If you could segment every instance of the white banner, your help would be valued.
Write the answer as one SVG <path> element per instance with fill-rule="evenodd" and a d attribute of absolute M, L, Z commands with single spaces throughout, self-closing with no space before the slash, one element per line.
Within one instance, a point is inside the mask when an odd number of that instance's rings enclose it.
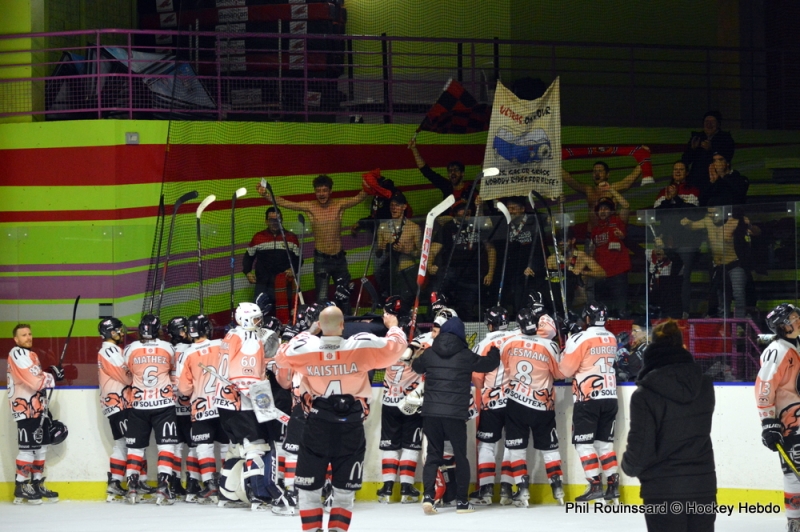
<path fill-rule="evenodd" d="M 541 98 L 534 100 L 520 100 L 498 80 L 493 106 L 484 159 L 483 168 L 497 167 L 501 173 L 497 176 L 483 179 L 479 193 L 484 200 L 513 196 L 527 196 L 532 188 L 546 198 L 557 198 L 562 192 L 561 167 L 561 135 L 559 78 L 557 77 Z"/>

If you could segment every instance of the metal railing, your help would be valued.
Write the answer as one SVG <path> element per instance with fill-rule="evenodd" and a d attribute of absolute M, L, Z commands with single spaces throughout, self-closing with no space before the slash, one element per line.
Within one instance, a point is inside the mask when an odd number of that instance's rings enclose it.
<path fill-rule="evenodd" d="M 561 76 L 563 125 L 693 127 L 708 108 L 725 109 L 727 128 L 767 127 L 768 110 L 776 106 L 788 117 L 800 105 L 769 84 L 771 68 L 783 74 L 798 63 L 798 52 L 781 50 L 472 39 L 430 39 L 403 37 L 260 33 L 106 30 L 0 35 L 0 118 L 29 115 L 58 119 L 117 117 L 166 118 L 171 109 L 184 118 L 209 120 L 360 121 L 383 123 L 418 123 L 451 78 L 459 80 L 478 101 L 491 103 L 497 79 L 509 87 L 524 80 L 541 79 L 546 83 Z"/>

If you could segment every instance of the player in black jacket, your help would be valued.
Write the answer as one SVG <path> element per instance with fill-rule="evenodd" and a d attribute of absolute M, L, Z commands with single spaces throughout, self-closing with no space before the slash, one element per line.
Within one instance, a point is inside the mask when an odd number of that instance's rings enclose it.
<path fill-rule="evenodd" d="M 467 347 L 464 324 L 458 317 L 453 317 L 443 324 L 431 347 L 425 350 L 421 356 L 413 361 L 412 369 L 420 375 L 425 374 L 425 393 L 422 411 L 424 432 L 428 440 L 427 455 L 423 471 L 424 494 L 423 507 L 426 514 L 436 513 L 433 505 L 437 470 L 443 463 L 444 441 L 449 440 L 452 444 L 456 467 L 457 501 L 457 513 L 467 513 L 475 510 L 468 500 L 470 469 L 466 445 L 466 424 L 471 397 L 471 381 L 473 372 L 484 373 L 492 371 L 500 365 L 500 353 L 495 347 L 484 357 L 476 354 Z"/>

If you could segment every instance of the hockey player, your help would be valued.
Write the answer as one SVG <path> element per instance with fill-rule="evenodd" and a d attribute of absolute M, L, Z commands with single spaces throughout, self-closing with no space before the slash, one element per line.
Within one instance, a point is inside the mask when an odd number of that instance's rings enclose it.
<path fill-rule="evenodd" d="M 529 435 L 533 434 L 533 448 L 541 451 L 547 477 L 550 483 L 554 499 L 563 504 L 564 494 L 563 490 L 561 460 L 558 448 L 558 437 L 555 418 L 555 399 L 554 380 L 564 378 L 558 367 L 559 347 L 556 343 L 537 334 L 540 319 L 531 308 L 522 308 L 516 318 L 522 334 L 510 338 L 504 342 L 501 348 L 501 362 L 507 373 L 506 388 L 507 401 L 506 414 L 506 435 L 505 446 L 508 451 L 515 484 L 518 489 L 513 498 L 514 506 L 527 507 L 529 503 L 529 477 L 526 457 Z"/>
<path fill-rule="evenodd" d="M 488 373 L 473 373 L 473 382 L 480 396 L 480 414 L 476 433 L 478 462 L 477 471 L 478 489 L 470 495 L 470 502 L 477 505 L 491 505 L 494 489 L 496 444 L 502 437 L 506 414 L 506 396 L 503 384 L 506 373 L 502 362 L 496 369 Z M 500 348 L 505 340 L 519 334 L 519 330 L 509 331 L 508 311 L 504 308 L 497 306 L 486 310 L 484 317 L 489 333 L 472 351 L 485 357 L 492 346 Z M 505 451 L 501 468 L 501 504 L 505 492 L 510 504 L 512 479 L 511 464 Z"/>
<path fill-rule="evenodd" d="M 327 307 L 320 313 L 319 320 L 308 332 L 301 333 L 279 349 L 276 360 L 279 367 L 288 367 L 303 375 L 301 386 L 310 393 L 311 403 L 298 459 L 295 485 L 300 489 L 299 504 L 303 530 L 323 529 L 323 510 L 321 496 L 328 466 L 332 466 L 333 503 L 327 528 L 330 531 L 346 532 L 351 522 L 355 493 L 361 487 L 366 443 L 363 421 L 367 414 L 371 392 L 368 371 L 385 367 L 397 361 L 407 346 L 405 336 L 397 324 L 397 317 L 386 312 L 382 318 L 389 331 L 385 339 L 366 333 L 360 333 L 346 340 L 341 337 L 344 326 L 343 313 L 336 307 Z M 313 336 L 318 328 L 322 331 L 322 337 Z"/>
<path fill-rule="evenodd" d="M 159 339 L 161 324 L 159 318 L 147 313 L 141 320 L 138 329 L 140 338 L 125 349 L 123 357 L 133 376 L 131 406 L 128 415 L 126 438 L 128 449 L 126 474 L 128 478 L 128 489 L 126 497 L 131 504 L 139 501 L 139 480 L 144 467 L 145 451 L 149 443 L 151 429 L 154 433 L 158 451 L 158 480 L 156 504 L 174 504 L 175 496 L 170 485 L 174 464 L 179 463 L 175 447 L 178 442 L 175 408 L 175 395 L 170 376 L 174 362 L 174 350 L 169 343 Z"/>
<path fill-rule="evenodd" d="M 577 502 L 582 502 L 602 498 L 608 501 L 619 500 L 619 475 L 617 471 L 617 458 L 613 446 L 615 421 L 618 408 L 615 373 L 613 367 L 615 361 L 617 344 L 615 336 L 604 328 L 608 313 L 606 306 L 600 303 L 590 303 L 585 306 L 581 316 L 586 330 L 573 336 L 567 341 L 559 368 L 565 378 L 573 377 L 572 385 L 574 405 L 573 410 L 573 443 L 579 456 L 589 485 L 585 493 L 575 498 Z M 606 477 L 607 487 L 603 494 L 600 474 L 601 468 Z"/>
<path fill-rule="evenodd" d="M 124 479 L 127 458 L 126 431 L 133 377 L 124 359 L 120 348 L 125 336 L 125 329 L 121 321 L 113 317 L 101 321 L 98 326 L 98 332 L 104 340 L 98 352 L 98 378 L 100 393 L 100 401 L 103 413 L 108 419 L 114 441 L 110 458 L 110 466 L 106 493 L 108 502 L 126 496 L 121 484 Z"/>
<path fill-rule="evenodd" d="M 46 488 L 44 484 L 43 470 L 49 441 L 49 431 L 43 429 L 47 389 L 55 387 L 55 382 L 63 380 L 64 372 L 60 366 L 51 366 L 44 372 L 36 353 L 32 351 L 33 338 L 30 325 L 20 323 L 13 328 L 13 339 L 16 345 L 9 353 L 8 362 L 8 395 L 13 417 L 17 425 L 18 445 L 19 451 L 16 460 L 16 471 L 14 497 L 14 503 L 42 504 L 43 499 L 49 502 L 58 502 L 58 494 Z"/>
<path fill-rule="evenodd" d="M 800 372 L 798 342 L 797 338 L 800 334 L 800 309 L 788 303 L 777 305 L 766 317 L 767 324 L 776 335 L 775 340 L 761 354 L 761 368 L 756 379 L 755 388 L 756 403 L 762 427 L 762 443 L 772 451 L 778 451 L 778 444 L 788 450 L 800 443 L 800 434 L 797 414 L 800 409 L 800 398 L 796 385 Z M 800 532 L 800 482 L 782 456 L 781 465 L 783 473 L 784 501 L 788 523 L 787 530 L 791 532 Z M 790 451 L 787 456 L 795 462 L 795 469 L 800 465 Z"/>
<path fill-rule="evenodd" d="M 421 384 L 422 378 L 399 359 L 385 369 L 382 400 L 380 449 L 382 458 L 383 486 L 377 492 L 379 502 L 390 503 L 393 487 L 399 475 L 401 487 L 401 503 L 419 502 L 420 493 L 414 486 L 416 469 L 422 444 L 422 418 L 419 413 L 405 414 L 397 407 L 403 398 Z M 384 304 L 384 312 L 400 318 L 408 312 L 404 301 L 398 296 L 390 296 Z"/>
<path fill-rule="evenodd" d="M 178 383 L 183 368 L 185 353 L 192 343 L 188 334 L 186 317 L 180 316 L 171 319 L 166 327 L 172 345 L 175 351 L 175 361 L 171 375 L 171 380 L 176 396 L 176 416 L 179 442 L 176 446 L 176 454 L 178 461 L 174 466 L 171 482 L 171 486 L 177 499 L 192 503 L 196 502 L 197 496 L 201 492 L 199 465 L 196 451 L 196 447 L 191 438 L 191 407 L 190 398 L 178 392 Z M 184 444 L 188 446 L 188 453 L 186 458 L 187 482 L 185 489 L 181 482 L 181 462 Z"/>
<path fill-rule="evenodd" d="M 194 499 L 200 503 L 217 503 L 219 498 L 214 442 L 219 442 L 227 447 L 227 438 L 220 424 L 219 415 L 214 403 L 216 386 L 216 379 L 210 374 L 204 371 L 201 365 L 220 371 L 220 340 L 210 340 L 213 330 L 210 320 L 203 314 L 189 316 L 187 323 L 187 332 L 193 343 L 183 354 L 183 367 L 180 373 L 178 387 L 180 395 L 188 397 L 191 405 L 191 440 L 196 446 L 196 454 L 202 488 Z M 187 502 L 193 502 L 188 495 Z"/>

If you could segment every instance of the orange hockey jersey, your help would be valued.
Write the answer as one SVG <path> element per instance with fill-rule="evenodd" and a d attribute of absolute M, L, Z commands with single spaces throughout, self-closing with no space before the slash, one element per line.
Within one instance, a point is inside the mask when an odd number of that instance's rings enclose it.
<path fill-rule="evenodd" d="M 502 362 L 497 368 L 488 373 L 473 373 L 473 383 L 480 394 L 481 410 L 505 408 L 506 402 L 506 396 L 504 388 L 504 384 L 507 379 L 505 366 Z M 491 347 L 497 347 L 499 350 L 505 341 L 520 334 L 519 330 L 512 331 L 496 331 L 488 333 L 486 337 L 472 350 L 482 356 L 486 356 Z"/>
<path fill-rule="evenodd" d="M 617 341 L 615 335 L 603 327 L 593 326 L 580 333 L 573 336 L 567 341 L 559 368 L 564 377 L 574 377 L 572 385 L 574 402 L 581 402 L 596 399 L 617 399 L 616 376 L 613 365 L 616 358 Z"/>
<path fill-rule="evenodd" d="M 784 436 L 800 434 L 800 396 L 797 389 L 798 378 L 800 374 L 800 356 L 796 345 L 784 339 L 777 339 L 768 345 L 761 355 L 761 368 L 756 379 L 754 388 L 757 408 L 760 419 L 767 418 L 779 418 L 783 426 Z"/>
<path fill-rule="evenodd" d="M 44 404 L 42 398 L 47 388 L 52 388 L 56 385 L 53 376 L 49 373 L 43 371 L 38 356 L 32 350 L 17 346 L 9 352 L 7 373 L 8 395 L 14 421 L 26 419 L 39 418 L 44 410 Z"/>
<path fill-rule="evenodd" d="M 161 340 L 134 341 L 124 350 L 124 359 L 133 376 L 131 407 L 138 409 L 157 409 L 175 405 L 175 395 L 171 379 L 171 373 L 174 362 L 174 349 L 169 343 Z"/>
<path fill-rule="evenodd" d="M 218 383 L 216 378 L 202 369 L 200 364 L 220 372 L 220 340 L 205 340 L 205 341 L 193 344 L 183 353 L 183 364 L 179 375 L 178 388 L 180 395 L 188 397 L 191 405 L 191 411 L 192 421 L 196 421 L 219 417 L 215 404 L 216 390 Z"/>
<path fill-rule="evenodd" d="M 246 331 L 240 327 L 236 327 L 228 332 L 221 342 L 220 353 L 220 374 L 235 384 L 231 386 L 223 382 L 217 382 L 215 402 L 216 407 L 228 410 L 253 410 L 252 405 L 249 400 L 242 401 L 242 393 L 247 394 L 250 386 L 265 379 L 266 375 L 266 366 L 263 346 L 258 331 Z"/>
<path fill-rule="evenodd" d="M 122 351 L 118 345 L 110 341 L 104 341 L 98 352 L 98 378 L 100 393 L 100 398 L 103 414 L 107 417 L 130 407 L 131 394 L 132 374 L 125 362 Z"/>
<path fill-rule="evenodd" d="M 554 410 L 555 396 L 553 385 L 554 380 L 564 378 L 558 366 L 558 355 L 560 350 L 557 344 L 550 340 L 537 336 L 518 335 L 510 338 L 504 342 L 501 348 L 501 366 L 505 367 L 507 377 L 507 386 L 505 391 L 508 399 L 533 409 L 548 411 Z"/>

